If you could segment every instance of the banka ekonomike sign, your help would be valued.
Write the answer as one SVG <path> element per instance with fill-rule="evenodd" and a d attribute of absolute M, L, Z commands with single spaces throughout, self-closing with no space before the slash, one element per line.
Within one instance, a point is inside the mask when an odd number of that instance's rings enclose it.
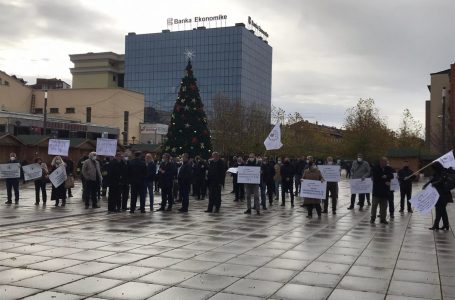
<path fill-rule="evenodd" d="M 227 15 L 221 15 L 216 16 L 202 17 L 198 16 L 191 18 L 185 18 L 181 19 L 169 18 L 167 20 L 167 25 L 169 26 L 181 24 L 188 24 L 204 22 L 219 21 L 226 21 L 227 19 Z"/>
<path fill-rule="evenodd" d="M 268 38 L 269 37 L 268 33 L 261 28 L 262 27 L 258 25 L 258 24 L 254 22 L 250 16 L 248 16 L 248 24 L 254 28 L 266 37 Z"/>

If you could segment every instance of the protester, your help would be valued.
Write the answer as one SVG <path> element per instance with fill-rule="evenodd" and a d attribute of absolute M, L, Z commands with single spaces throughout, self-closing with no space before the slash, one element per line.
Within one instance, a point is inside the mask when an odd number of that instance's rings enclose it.
<path fill-rule="evenodd" d="M 449 171 L 443 167 L 440 162 L 435 162 L 432 164 L 433 174 L 430 180 L 425 184 L 423 188 L 425 188 L 430 184 L 438 191 L 439 197 L 437 201 L 435 206 L 436 214 L 434 221 L 433 226 L 428 229 L 433 230 L 437 230 L 441 229 L 446 230 L 450 230 L 449 220 L 446 207 L 448 202 L 453 202 L 452 195 L 449 189 L 445 187 L 445 183 L 449 175 Z M 443 226 L 439 228 L 441 218 L 443 222 Z"/>
<path fill-rule="evenodd" d="M 147 174 L 147 170 L 145 162 L 141 158 L 141 152 L 138 151 L 134 153 L 134 159 L 131 160 L 128 165 L 128 179 L 131 186 L 131 192 L 130 213 L 134 213 L 136 209 L 138 195 L 140 200 L 140 212 L 145 214 L 145 183 Z"/>
<path fill-rule="evenodd" d="M 145 156 L 145 161 L 146 165 L 147 173 L 145 181 L 145 195 L 149 194 L 150 210 L 150 211 L 154 211 L 154 182 L 156 179 L 156 165 L 154 161 L 151 153 L 147 153 Z"/>
<path fill-rule="evenodd" d="M 114 159 L 109 163 L 108 170 L 107 175 L 108 173 L 108 178 L 103 180 L 106 181 L 107 179 L 108 183 L 107 184 L 109 188 L 108 201 L 108 212 L 119 212 L 121 209 L 121 198 L 122 176 L 122 167 L 121 163 L 122 159 L 122 152 L 117 152 Z"/>
<path fill-rule="evenodd" d="M 15 204 L 19 204 L 19 179 L 21 178 L 6 178 L 5 183 L 6 183 L 7 195 L 7 200 L 4 204 L 12 204 L 12 190 L 14 190 L 15 200 Z M 10 152 L 10 158 L 8 162 L 6 163 L 20 163 L 17 159 L 17 158 L 16 154 L 12 152 L 11 154 Z"/>
<path fill-rule="evenodd" d="M 78 176 L 80 176 L 81 181 L 82 185 L 82 199 L 84 202 L 87 197 L 86 192 L 87 190 L 84 177 L 82 173 L 82 168 L 83 164 L 89 157 L 87 153 L 84 153 L 83 155 L 78 162 L 76 172 Z"/>
<path fill-rule="evenodd" d="M 254 209 L 256 210 L 256 214 L 259 215 L 260 213 L 259 192 L 259 184 L 247 183 L 249 184 L 245 184 L 246 197 L 247 203 L 247 210 L 243 213 L 247 214 L 251 214 L 251 197 L 253 194 L 254 200 Z M 246 166 L 252 167 L 256 167 L 260 168 L 260 166 L 257 161 L 254 153 L 250 153 L 248 159 L 246 163 Z"/>
<path fill-rule="evenodd" d="M 167 153 L 162 154 L 162 161 L 160 165 L 158 175 L 159 173 L 159 178 L 160 186 L 162 191 L 161 198 L 162 198 L 161 207 L 156 211 L 162 211 L 166 210 L 166 203 L 167 205 L 167 210 L 170 211 L 172 210 L 173 202 L 173 195 L 172 191 L 174 178 L 175 178 L 177 171 L 174 164 L 170 160 L 171 156 Z"/>
<path fill-rule="evenodd" d="M 198 200 L 204 200 L 206 196 L 207 190 L 207 182 L 206 178 L 207 166 L 205 160 L 201 159 L 201 157 L 196 155 L 194 171 L 195 183 L 195 196 L 196 194 Z"/>
<path fill-rule="evenodd" d="M 407 160 L 405 160 L 403 164 L 403 167 L 399 170 L 397 174 L 400 186 L 400 213 L 404 213 L 404 206 L 405 198 L 406 196 L 407 210 L 410 213 L 414 212 L 413 211 L 411 205 L 412 204 L 408 201 L 411 199 L 412 191 L 412 183 L 414 179 L 415 181 L 416 176 L 411 175 L 415 172 L 409 168 L 409 164 Z"/>
<path fill-rule="evenodd" d="M 179 191 L 178 181 L 177 176 L 177 170 L 180 168 L 181 164 L 179 157 L 173 157 L 175 158 L 171 158 L 170 160 L 173 165 L 175 169 L 172 185 L 172 194 L 173 204 L 175 204 L 177 202 L 181 202 L 181 197 Z"/>
<path fill-rule="evenodd" d="M 386 219 L 387 211 L 388 200 L 390 196 L 390 182 L 394 177 L 393 173 L 393 169 L 387 166 L 387 157 L 383 157 L 379 160 L 379 164 L 373 167 L 372 171 L 373 183 L 373 195 L 371 211 L 371 218 L 370 223 L 374 224 L 376 217 L 378 204 L 380 208 L 379 216 L 380 214 L 380 223 L 384 224 L 388 224 Z"/>
<path fill-rule="evenodd" d="M 243 201 L 245 196 L 245 187 L 243 183 L 238 183 L 238 173 L 235 173 L 233 177 L 234 183 L 235 187 L 236 185 L 235 193 L 235 197 L 234 201 L 238 202 L 239 201 Z M 238 156 L 237 161 L 237 168 L 241 166 L 244 166 L 245 164 L 242 158 Z"/>
<path fill-rule="evenodd" d="M 322 182 L 323 178 L 321 173 L 316 164 L 312 161 L 310 161 L 308 165 L 306 170 L 304 172 L 302 177 L 302 181 L 309 180 L 317 180 Z M 308 213 L 307 217 L 312 219 L 313 211 L 313 207 L 316 211 L 319 219 L 321 216 L 321 199 L 304 197 L 303 202 L 304 206 L 308 207 L 307 208 Z"/>
<path fill-rule="evenodd" d="M 273 204 L 274 182 L 275 169 L 274 168 L 274 162 L 266 157 L 262 160 L 261 169 L 261 204 L 264 210 L 268 209 L 267 208 L 266 205 L 265 190 L 267 193 L 269 204 L 271 207 Z"/>
<path fill-rule="evenodd" d="M 209 200 L 208 207 L 205 212 L 209 212 L 209 213 L 213 212 L 214 207 L 217 214 L 220 210 L 221 204 L 221 189 L 223 181 L 225 171 L 225 167 L 222 160 L 221 161 L 218 152 L 212 152 L 212 158 L 209 162 L 208 167 L 208 174 Z"/>
<path fill-rule="evenodd" d="M 178 171 L 178 176 L 179 193 L 182 198 L 182 206 L 179 210 L 179 212 L 188 212 L 189 204 L 189 194 L 190 186 L 193 175 L 192 167 L 189 161 L 189 156 L 187 152 L 182 155 L 182 165 Z"/>
<path fill-rule="evenodd" d="M 393 191 L 390 184 L 389 189 L 388 205 L 389 211 L 389 215 L 390 219 L 394 219 L 395 206 L 394 199 L 394 189 Z M 390 164 L 388 160 L 387 162 L 387 166 L 392 169 L 393 174 L 395 177 L 395 170 L 390 167 Z"/>
<path fill-rule="evenodd" d="M 121 203 L 121 210 L 123 211 L 127 211 L 128 209 L 128 203 L 130 188 L 128 177 L 128 170 L 129 158 L 127 153 L 124 153 L 122 159 L 120 163 L 120 167 L 121 179 L 120 183 Z"/>
<path fill-rule="evenodd" d="M 279 190 L 282 180 L 280 171 L 281 171 L 282 162 L 280 158 L 278 158 L 277 162 L 274 166 L 275 172 L 274 179 L 275 187 L 274 191 L 275 195 L 275 200 L 278 200 L 279 198 Z"/>
<path fill-rule="evenodd" d="M 51 200 L 55 200 L 55 206 L 58 207 L 59 205 L 59 201 L 62 200 L 62 207 L 66 206 L 66 191 L 65 182 L 64 182 L 57 187 L 56 188 L 53 184 L 52 186 L 51 195 Z M 55 156 L 52 161 L 51 164 L 51 173 L 58 169 L 59 167 L 64 166 L 66 172 L 66 165 L 63 160 L 60 156 Z"/>
<path fill-rule="evenodd" d="M 286 193 L 290 193 L 291 203 L 291 207 L 294 207 L 294 200 L 293 185 L 294 185 L 293 181 L 294 175 L 295 173 L 292 165 L 291 165 L 289 157 L 286 157 L 283 164 L 280 169 L 280 173 L 282 181 L 281 180 L 282 190 L 282 201 L 281 206 L 285 206 L 285 201 Z"/>
<path fill-rule="evenodd" d="M 100 182 L 101 191 L 101 195 L 102 197 L 106 197 L 107 193 L 108 183 L 108 173 L 110 161 L 110 159 L 109 157 L 105 157 L 99 161 L 100 163 L 100 168 L 102 176 L 104 180 L 103 179 L 102 185 Z"/>
<path fill-rule="evenodd" d="M 69 158 L 63 158 L 63 160 L 66 166 L 67 177 L 74 183 L 74 165 L 73 161 Z M 73 197 L 72 193 L 72 189 L 74 186 L 70 187 L 68 187 L 66 191 L 67 192 L 67 196 L 68 198 Z"/>
<path fill-rule="evenodd" d="M 101 172 L 99 163 L 97 160 L 96 152 L 91 152 L 88 159 L 83 163 L 82 168 L 82 175 L 84 178 L 86 186 L 85 199 L 84 198 L 85 204 L 85 209 L 89 208 L 91 201 L 92 205 L 92 208 L 97 208 L 101 207 L 97 203 L 97 192 L 99 189 L 99 185 L 103 180 Z"/>
<path fill-rule="evenodd" d="M 35 191 L 35 195 L 36 199 L 35 205 L 39 205 L 40 201 L 40 193 L 41 191 L 43 206 L 47 205 L 46 204 L 47 198 L 46 185 L 48 178 L 49 172 L 46 164 L 44 163 L 43 162 L 41 158 L 38 157 L 33 161 L 40 166 L 42 170 L 42 176 L 39 178 L 34 180 Z"/>
<path fill-rule="evenodd" d="M 295 177 L 294 175 L 295 182 L 295 196 L 298 196 L 300 191 L 301 184 L 301 180 L 303 175 L 303 171 L 304 171 L 306 167 L 306 163 L 305 156 L 303 156 L 295 162 Z"/>
<path fill-rule="evenodd" d="M 357 160 L 352 163 L 351 174 L 350 178 L 353 179 L 360 179 L 364 180 L 370 176 L 370 166 L 368 162 L 363 160 L 363 155 L 359 153 L 357 156 Z M 359 203 L 360 209 L 358 210 L 363 210 L 363 208 L 365 200 L 365 194 L 360 192 L 359 197 Z M 349 207 L 346 209 L 350 210 L 354 209 L 356 194 L 351 194 L 351 203 Z"/>
<path fill-rule="evenodd" d="M 322 213 L 328 213 L 329 197 L 329 193 L 332 201 L 332 214 L 336 214 L 337 203 L 338 197 L 338 182 L 328 181 L 327 182 L 326 193 L 326 197 L 324 200 L 324 207 Z M 334 164 L 333 159 L 333 157 L 329 156 L 326 161 L 327 165 L 332 165 Z"/>

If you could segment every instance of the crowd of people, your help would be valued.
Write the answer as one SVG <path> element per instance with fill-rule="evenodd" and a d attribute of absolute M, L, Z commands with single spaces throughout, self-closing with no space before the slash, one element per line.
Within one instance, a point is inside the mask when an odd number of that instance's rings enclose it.
<path fill-rule="evenodd" d="M 316 160 L 310 156 L 305 156 L 292 160 L 288 157 L 274 159 L 257 156 L 252 153 L 245 159 L 239 155 L 226 162 L 216 151 L 208 161 L 200 157 L 190 158 L 188 154 L 184 154 L 179 157 L 173 157 L 165 152 L 159 160 L 150 153 L 136 152 L 132 154 L 119 152 L 112 158 L 98 157 L 94 151 L 80 158 L 75 169 L 71 160 L 57 156 L 53 158 L 49 167 L 38 157 L 34 162 L 42 167 L 42 176 L 34 180 L 36 200 L 35 205 L 46 205 L 47 197 L 46 188 L 51 172 L 64 165 L 68 178 L 66 182 L 57 187 L 52 186 L 51 199 L 55 201 L 55 206 L 65 206 L 67 197 L 72 197 L 71 187 L 74 187 L 74 176 L 79 176 L 82 183 L 82 198 L 86 208 L 98 208 L 101 196 L 108 196 L 108 212 L 113 213 L 125 211 L 146 213 L 147 197 L 150 211 L 154 211 L 154 198 L 156 193 L 161 193 L 161 202 L 157 211 L 171 211 L 175 203 L 182 203 L 179 212 L 185 213 L 189 211 L 190 193 L 195 199 L 204 200 L 208 194 L 207 213 L 219 213 L 222 201 L 221 192 L 225 185 L 226 176 L 232 176 L 234 201 L 239 202 L 246 200 L 245 214 L 250 214 L 254 211 L 259 215 L 261 210 L 267 210 L 267 206 L 273 206 L 275 201 L 281 199 L 281 206 L 286 206 L 286 198 L 290 199 L 290 206 L 294 207 L 296 197 L 300 195 L 301 182 L 305 180 L 326 181 L 317 165 L 341 164 L 329 156 L 324 160 Z M 359 210 L 363 210 L 365 205 L 371 206 L 371 224 L 379 217 L 380 223 L 387 224 L 387 207 L 389 214 L 389 218 L 393 220 L 395 212 L 394 192 L 391 188 L 391 181 L 396 176 L 399 182 L 400 204 L 400 214 L 407 208 L 408 214 L 413 212 L 410 202 L 412 191 L 412 183 L 415 179 L 414 173 L 405 160 L 401 169 L 395 170 L 389 166 L 387 158 L 382 157 L 377 164 L 372 165 L 363 159 L 362 154 L 358 154 L 357 159 L 349 164 L 349 178 L 364 180 L 370 177 L 373 183 L 372 194 L 367 193 L 358 195 Z M 432 230 L 449 228 L 446 206 L 452 199 L 450 191 L 444 190 L 445 186 L 441 184 L 445 168 L 436 162 L 433 166 L 435 175 L 428 181 L 436 187 L 441 196 L 436 205 L 436 218 Z M 328 212 L 331 199 L 331 213 L 336 215 L 338 200 L 338 181 L 328 181 L 326 187 L 326 199 L 303 197 L 302 207 L 307 207 L 307 217 L 312 219 L 314 209 L 319 217 Z M 239 183 L 237 172 L 227 172 L 241 166 L 260 167 L 260 183 Z M 7 198 L 6 204 L 12 204 L 13 190 L 15 203 L 19 204 L 19 178 L 6 178 Z M 355 209 L 356 194 L 351 194 L 349 210 Z M 18 163 L 16 155 L 11 152 L 9 163 Z M 439 228 L 439 223 L 442 218 L 444 227 Z"/>

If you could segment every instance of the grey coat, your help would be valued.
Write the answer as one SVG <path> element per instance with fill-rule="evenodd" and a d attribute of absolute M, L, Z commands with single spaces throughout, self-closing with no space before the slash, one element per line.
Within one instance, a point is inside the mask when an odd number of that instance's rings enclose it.
<path fill-rule="evenodd" d="M 86 159 L 88 160 L 85 160 L 82 166 L 82 174 L 85 180 L 94 181 L 98 180 L 97 179 L 97 173 L 100 180 L 101 182 L 102 180 L 102 175 L 100 169 L 100 165 L 98 161 L 96 160 Z"/>
<path fill-rule="evenodd" d="M 364 161 L 363 160 L 360 164 L 357 160 L 353 162 L 351 170 L 351 179 L 364 179 L 370 177 L 370 166 L 368 162 Z"/>

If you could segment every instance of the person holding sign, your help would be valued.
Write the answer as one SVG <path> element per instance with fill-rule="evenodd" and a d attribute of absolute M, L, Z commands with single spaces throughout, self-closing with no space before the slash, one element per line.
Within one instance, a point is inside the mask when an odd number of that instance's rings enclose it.
<path fill-rule="evenodd" d="M 353 162 L 351 170 L 351 179 L 360 179 L 364 180 L 370 176 L 370 166 L 368 162 L 363 160 L 363 155 L 359 153 L 357 156 L 357 160 Z M 360 194 L 359 195 L 359 206 L 360 206 L 359 210 L 363 210 L 366 194 L 362 193 Z M 354 209 L 356 194 L 351 194 L 351 204 L 348 208 L 348 210 L 350 210 Z"/>
<path fill-rule="evenodd" d="M 15 178 L 7 178 L 5 179 L 7 191 L 7 200 L 4 204 L 12 204 L 12 190 L 14 190 L 15 200 L 15 204 L 19 204 L 19 184 L 20 170 L 19 172 L 19 176 Z M 12 152 L 11 154 L 10 152 L 10 160 L 6 163 L 9 164 L 20 164 L 17 160 L 17 158 L 16 153 Z"/>
<path fill-rule="evenodd" d="M 408 213 L 412 213 L 411 203 L 408 201 L 411 199 L 412 191 L 412 183 L 416 176 L 411 175 L 415 172 L 409 168 L 409 164 L 407 160 L 405 160 L 403 164 L 403 168 L 401 168 L 398 172 L 398 177 L 400 189 L 400 213 L 404 213 L 404 206 L 405 198 L 406 196 L 407 208 Z"/>
<path fill-rule="evenodd" d="M 322 212 L 323 213 L 328 213 L 329 192 L 332 200 L 332 214 L 336 214 L 337 203 L 338 195 L 338 182 L 336 181 L 331 181 L 327 180 L 326 197 L 324 201 L 324 208 Z M 333 157 L 329 156 L 326 161 L 327 165 L 333 165 Z"/>
<path fill-rule="evenodd" d="M 294 196 L 293 189 L 294 181 L 293 183 L 294 174 L 295 174 L 293 166 L 291 165 L 289 157 L 286 157 L 283 164 L 280 169 L 280 172 L 282 180 L 282 201 L 281 206 L 285 206 L 285 202 L 286 192 L 289 192 L 291 200 L 291 207 L 294 207 Z"/>
<path fill-rule="evenodd" d="M 88 159 L 83 163 L 82 168 L 82 176 L 84 177 L 85 185 L 84 189 L 86 189 L 84 203 L 85 201 L 85 208 L 88 209 L 90 204 L 90 200 L 91 200 L 93 208 L 97 208 L 101 207 L 97 203 L 97 192 L 99 185 L 103 178 L 101 172 L 99 163 L 96 158 L 96 152 L 91 152 Z"/>
<path fill-rule="evenodd" d="M 56 188 L 53 184 L 52 186 L 51 195 L 51 200 L 55 200 L 55 206 L 57 207 L 59 206 L 59 202 L 60 198 L 62 201 L 62 205 L 61 205 L 63 208 L 66 204 L 66 190 L 64 182 L 57 187 Z M 52 161 L 51 164 L 51 173 L 63 165 L 66 169 L 66 165 L 63 161 L 63 159 L 59 156 L 55 156 Z"/>
<path fill-rule="evenodd" d="M 35 192 L 36 200 L 35 205 L 39 205 L 40 201 L 40 190 L 42 195 L 43 206 L 47 205 L 46 204 L 47 198 L 46 188 L 46 184 L 49 172 L 46 164 L 42 162 L 42 159 L 38 157 L 39 158 L 35 158 L 34 163 L 39 164 L 42 170 L 42 176 L 34 181 L 35 188 Z"/>
<path fill-rule="evenodd" d="M 251 214 L 251 197 L 253 194 L 254 200 L 254 209 L 256 210 L 256 214 L 259 215 L 260 213 L 259 192 L 259 184 L 249 183 L 245 183 L 245 188 L 247 204 L 247 210 L 243 213 L 246 214 Z M 259 167 L 260 169 L 260 166 L 257 161 L 254 153 L 250 153 L 248 159 L 246 163 L 246 166 L 255 167 Z"/>
<path fill-rule="evenodd" d="M 308 167 L 304 172 L 302 177 L 302 181 L 307 180 L 320 180 L 322 183 L 323 179 L 322 174 L 313 161 L 309 161 Z M 307 218 L 312 218 L 313 212 L 313 207 L 316 211 L 319 219 L 320 217 L 321 219 L 321 199 L 313 198 L 309 198 L 305 197 L 303 200 L 303 203 L 307 208 L 308 213 Z"/>
<path fill-rule="evenodd" d="M 439 195 L 438 200 L 435 205 L 436 213 L 433 226 L 428 229 L 433 230 L 437 230 L 441 229 L 445 230 L 449 230 L 450 228 L 448 216 L 446 208 L 448 202 L 453 202 L 451 193 L 449 189 L 445 186 L 446 179 L 448 175 L 448 170 L 444 168 L 442 164 L 438 161 L 431 164 L 434 172 L 429 182 L 424 185 L 424 189 L 430 184 L 438 191 Z M 443 224 L 443 228 L 438 226 L 442 218 Z"/>
<path fill-rule="evenodd" d="M 374 166 L 372 171 L 373 175 L 373 195 L 371 211 L 371 218 L 370 223 L 374 225 L 376 217 L 378 204 L 380 207 L 380 223 L 384 224 L 388 224 L 386 218 L 387 212 L 387 208 L 390 195 L 390 182 L 394 177 L 393 173 L 393 169 L 387 165 L 387 161 L 388 161 L 386 157 L 382 157 L 380 160 L 378 165 Z"/>

